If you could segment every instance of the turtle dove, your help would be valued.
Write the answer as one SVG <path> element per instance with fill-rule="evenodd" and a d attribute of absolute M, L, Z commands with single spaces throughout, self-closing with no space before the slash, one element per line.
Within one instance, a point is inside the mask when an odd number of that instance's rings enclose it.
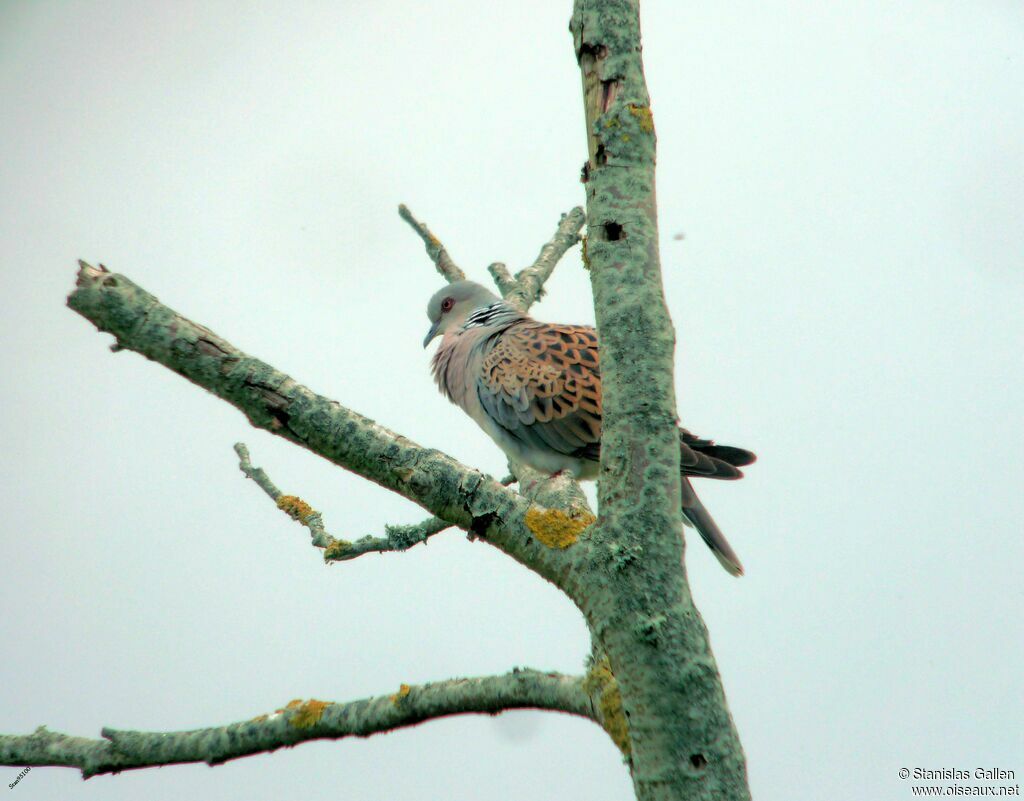
<path fill-rule="evenodd" d="M 423 347 L 440 335 L 444 335 L 432 362 L 434 377 L 443 395 L 459 406 L 512 458 L 550 475 L 566 470 L 578 479 L 594 479 L 598 474 L 601 431 L 601 382 L 598 339 L 594 327 L 542 323 L 511 306 L 479 284 L 461 279 L 436 292 L 426 308 L 431 325 Z M 679 428 L 682 482 L 682 510 L 685 522 L 696 529 L 726 570 L 735 576 L 744 573 L 740 561 L 692 488 L 688 476 L 728 479 L 743 477 L 739 467 L 752 463 L 756 455 L 744 449 L 719 445 Z"/>

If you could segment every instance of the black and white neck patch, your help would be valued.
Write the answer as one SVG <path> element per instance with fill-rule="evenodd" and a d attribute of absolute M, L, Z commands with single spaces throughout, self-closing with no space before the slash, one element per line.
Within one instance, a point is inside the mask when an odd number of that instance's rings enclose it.
<path fill-rule="evenodd" d="M 467 318 L 462 330 L 490 325 L 514 317 L 521 316 L 518 312 L 503 301 L 498 301 L 490 305 L 473 311 Z"/>

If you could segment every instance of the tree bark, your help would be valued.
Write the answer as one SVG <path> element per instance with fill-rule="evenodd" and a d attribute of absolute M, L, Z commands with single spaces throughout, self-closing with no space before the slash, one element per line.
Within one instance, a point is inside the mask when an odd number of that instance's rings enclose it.
<path fill-rule="evenodd" d="M 638 800 L 749 799 L 744 755 L 728 707 L 704 624 L 692 600 L 682 562 L 679 449 L 673 381 L 674 333 L 662 291 L 655 196 L 655 130 L 642 67 L 638 2 L 634 0 L 577 0 L 570 25 L 583 82 L 589 158 L 585 170 L 588 224 L 585 251 L 591 276 L 601 347 L 603 410 L 598 522 L 592 533 L 586 571 L 590 576 L 577 600 L 606 655 L 618 684 L 629 735 L 631 771 Z"/>
<path fill-rule="evenodd" d="M 598 520 L 596 524 L 575 481 L 516 472 L 537 486 L 521 494 L 435 450 L 422 447 L 306 387 L 169 308 L 125 277 L 83 263 L 68 306 L 117 338 L 114 350 L 132 350 L 178 373 L 241 410 L 252 423 L 416 502 L 435 516 L 410 530 L 351 543 L 328 536 L 319 514 L 301 498 L 282 494 L 239 446 L 240 468 L 286 511 L 309 528 L 313 542 L 330 560 L 410 547 L 450 523 L 488 542 L 562 589 L 582 611 L 591 630 L 594 652 L 585 678 L 518 670 L 506 676 L 447 681 L 354 703 L 297 702 L 253 721 L 191 732 L 163 734 L 104 730 L 104 741 L 73 738 L 41 729 L 32 735 L 0 735 L 0 764 L 77 766 L 87 775 L 149 765 L 202 760 L 215 763 L 320 737 L 362 736 L 449 714 L 530 707 L 558 710 L 587 717 L 602 725 L 627 759 L 638 800 L 749 799 L 744 755 L 730 715 L 705 626 L 692 600 L 684 570 L 678 439 L 673 377 L 674 333 L 662 292 L 655 197 L 655 131 L 642 69 L 637 0 L 576 0 L 571 28 L 583 82 L 589 156 L 585 170 L 588 234 L 584 242 L 584 263 L 590 269 L 601 348 L 603 418 Z M 583 214 L 578 208 L 567 214 L 533 265 L 513 277 L 501 263 L 490 266 L 505 298 L 525 309 L 538 299 L 555 263 L 576 241 Z M 421 237 L 439 272 L 450 282 L 464 275 L 437 238 L 403 206 L 400 212 Z"/>
<path fill-rule="evenodd" d="M 506 710 L 530 708 L 557 711 L 593 719 L 592 707 L 580 678 L 519 668 L 505 675 L 456 679 L 417 686 L 401 685 L 394 694 L 341 703 L 297 699 L 271 713 L 229 725 L 178 732 L 142 732 L 103 728 L 102 739 L 74 737 L 40 727 L 31 735 L 0 735 L 0 765 L 73 767 L 80 769 L 84 778 L 126 770 L 185 763 L 204 762 L 213 766 L 257 753 L 265 753 L 311 740 L 370 736 L 420 724 L 425 721 L 459 714 L 496 714 Z"/>

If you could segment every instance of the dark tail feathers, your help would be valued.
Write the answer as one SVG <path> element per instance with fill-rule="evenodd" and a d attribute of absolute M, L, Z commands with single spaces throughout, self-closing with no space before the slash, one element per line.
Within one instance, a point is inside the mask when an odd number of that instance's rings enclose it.
<path fill-rule="evenodd" d="M 723 567 L 731 574 L 735 576 L 741 576 L 744 572 L 741 562 L 711 516 L 696 495 L 688 479 L 683 475 L 682 480 L 683 509 L 684 521 L 696 529 Z"/>

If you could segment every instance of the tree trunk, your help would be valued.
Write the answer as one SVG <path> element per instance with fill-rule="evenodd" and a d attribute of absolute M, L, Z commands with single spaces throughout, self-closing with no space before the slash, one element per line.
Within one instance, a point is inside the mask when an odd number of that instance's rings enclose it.
<path fill-rule="evenodd" d="M 603 418 L 598 524 L 578 600 L 618 682 L 627 728 L 632 773 L 637 799 L 749 799 L 744 754 L 728 708 L 704 624 L 693 603 L 682 564 L 679 451 L 673 379 L 674 333 L 664 300 L 660 274 L 655 193 L 655 130 L 642 68 L 638 2 L 627 0 L 577 0 L 571 24 L 577 58 L 582 71 L 589 157 L 585 170 L 588 224 L 584 253 L 591 275 L 601 347 Z"/>

